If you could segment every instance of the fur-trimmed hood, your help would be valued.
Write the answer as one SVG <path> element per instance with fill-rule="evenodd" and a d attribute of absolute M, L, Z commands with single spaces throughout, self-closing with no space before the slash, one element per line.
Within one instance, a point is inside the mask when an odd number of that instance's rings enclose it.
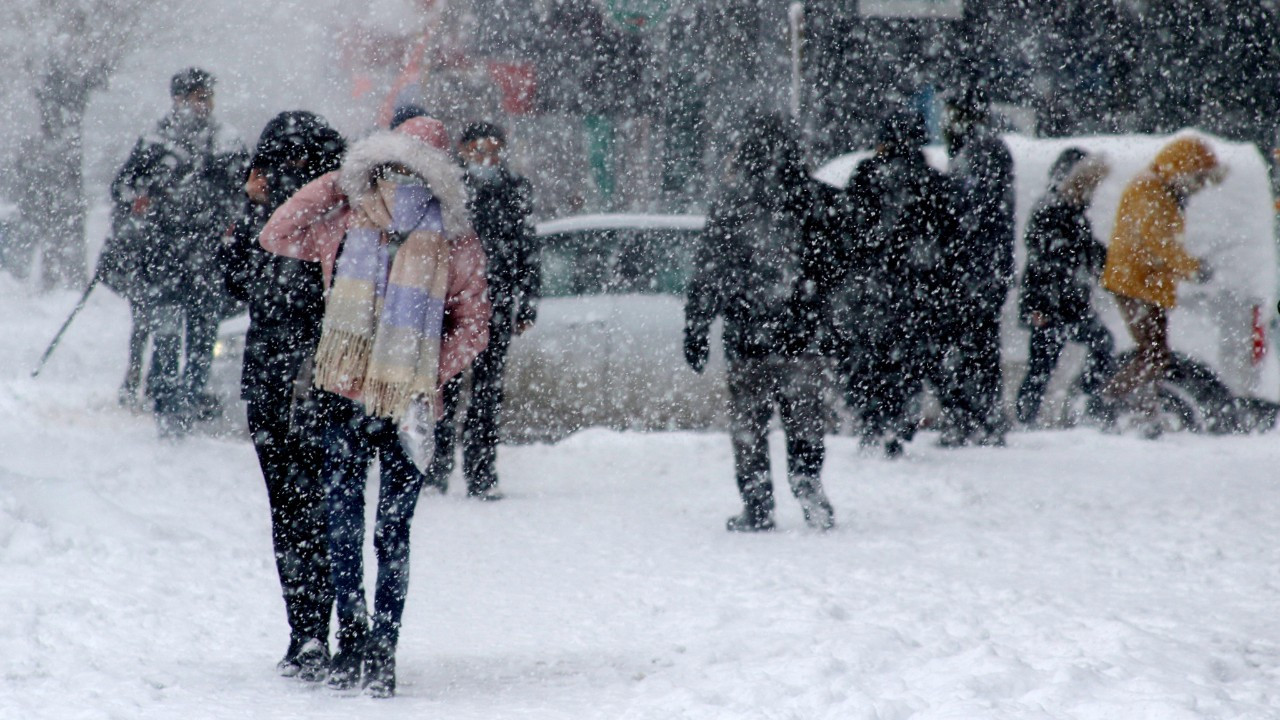
<path fill-rule="evenodd" d="M 371 192 L 369 178 L 371 171 L 379 165 L 390 163 L 402 165 L 424 179 L 431 191 L 440 201 L 446 236 L 452 238 L 472 233 L 466 202 L 466 192 L 461 169 L 444 151 L 431 146 L 409 134 L 396 131 L 379 131 L 351 146 L 341 168 L 338 183 L 342 192 L 352 201 Z"/>

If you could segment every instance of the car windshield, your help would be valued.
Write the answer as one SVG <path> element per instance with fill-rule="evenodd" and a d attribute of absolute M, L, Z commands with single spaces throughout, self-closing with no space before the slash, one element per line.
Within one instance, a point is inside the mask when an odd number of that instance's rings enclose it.
<path fill-rule="evenodd" d="M 551 234 L 542 238 L 542 293 L 543 297 L 636 293 L 682 295 L 692 269 L 698 231 L 663 228 L 625 229 L 586 230 Z"/>

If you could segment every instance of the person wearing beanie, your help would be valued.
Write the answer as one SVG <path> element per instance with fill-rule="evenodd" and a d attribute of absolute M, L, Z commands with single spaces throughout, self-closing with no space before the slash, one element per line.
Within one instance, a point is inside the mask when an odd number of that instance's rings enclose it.
<path fill-rule="evenodd" d="M 1162 433 L 1157 418 L 1158 384 L 1168 365 L 1170 352 L 1168 342 L 1168 312 L 1176 306 L 1177 285 L 1184 280 L 1206 282 L 1212 274 L 1207 263 L 1190 255 L 1184 246 L 1187 199 L 1209 185 L 1222 182 L 1227 172 L 1207 141 L 1192 134 L 1174 138 L 1159 151 L 1150 166 L 1129 182 L 1121 197 L 1101 282 L 1102 286 L 1115 295 L 1122 316 L 1137 347 L 1134 357 L 1116 373 L 1104 390 L 1105 397 L 1133 406 L 1144 424 L 1143 434 L 1154 439 Z"/>
<path fill-rule="evenodd" d="M 161 435 L 185 435 L 194 420 L 210 417 L 220 411 L 219 402 L 205 391 L 219 322 L 232 306 L 225 292 L 220 248 L 241 205 L 248 153 L 234 131 L 214 119 L 214 77 L 206 71 L 190 67 L 175 74 L 170 81 L 172 109 L 151 132 L 139 139 L 111 187 L 118 224 L 126 221 L 151 239 L 139 245 L 147 256 L 137 261 L 147 289 L 145 302 L 135 303 L 134 328 L 130 344 L 130 366 L 121 394 L 122 403 L 131 403 L 138 387 L 141 358 L 148 332 L 154 335 L 152 369 L 148 382 Z M 185 363 L 179 361 L 185 347 Z"/>

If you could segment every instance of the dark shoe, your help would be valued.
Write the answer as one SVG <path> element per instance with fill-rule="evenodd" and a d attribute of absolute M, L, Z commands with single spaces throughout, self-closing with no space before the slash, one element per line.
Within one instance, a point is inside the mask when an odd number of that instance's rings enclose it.
<path fill-rule="evenodd" d="M 394 696 L 396 687 L 394 654 L 383 655 L 379 653 L 366 659 L 364 665 L 364 682 L 363 693 L 367 696 L 378 699 L 386 699 Z"/>
<path fill-rule="evenodd" d="M 278 673 L 283 677 L 293 677 L 297 676 L 301 669 L 297 659 L 298 653 L 302 645 L 302 641 L 297 638 L 292 638 L 284 656 L 277 664 L 276 668 Z"/>
<path fill-rule="evenodd" d="M 488 502 L 494 502 L 504 499 L 505 495 L 495 486 L 490 486 L 480 490 L 472 489 L 468 491 L 468 497 L 481 501 Z"/>
<path fill-rule="evenodd" d="M 186 400 L 186 413 L 190 419 L 197 421 L 208 421 L 221 415 L 223 411 L 221 399 L 211 394 L 201 392 L 190 395 Z"/>
<path fill-rule="evenodd" d="M 424 487 L 436 490 L 441 495 L 446 495 L 448 490 L 449 483 L 447 474 L 433 472 L 433 469 L 429 467 L 426 473 L 424 473 L 425 478 Z"/>
<path fill-rule="evenodd" d="M 806 524 L 811 528 L 823 531 L 831 530 L 834 526 L 834 513 L 833 508 L 822 490 L 817 490 L 799 498 Z"/>
<path fill-rule="evenodd" d="M 359 648 L 350 650 L 341 650 L 333 656 L 329 666 L 326 684 L 331 689 L 342 691 L 350 690 L 359 686 L 361 678 L 361 669 L 363 662 L 363 653 Z"/>
<path fill-rule="evenodd" d="M 183 412 L 165 412 L 155 414 L 158 433 L 162 439 L 179 439 L 191 433 L 191 424 L 189 419 Z"/>
<path fill-rule="evenodd" d="M 943 431 L 940 439 L 938 443 L 940 447 L 950 449 L 963 447 L 968 443 L 968 439 L 964 431 L 959 428 L 952 426 Z"/>
<path fill-rule="evenodd" d="M 901 457 L 905 451 L 902 443 L 898 438 L 892 438 L 884 444 L 884 452 L 887 459 L 896 459 Z"/>
<path fill-rule="evenodd" d="M 775 530 L 775 524 L 771 513 L 754 511 L 746 508 L 741 514 L 729 518 L 726 523 L 726 529 L 731 532 L 765 532 Z"/>
<path fill-rule="evenodd" d="M 306 682 L 322 682 L 328 677 L 330 660 L 328 649 L 324 642 L 316 638 L 312 638 L 302 645 L 295 658 L 295 662 L 299 669 L 296 674 L 298 678 Z"/>

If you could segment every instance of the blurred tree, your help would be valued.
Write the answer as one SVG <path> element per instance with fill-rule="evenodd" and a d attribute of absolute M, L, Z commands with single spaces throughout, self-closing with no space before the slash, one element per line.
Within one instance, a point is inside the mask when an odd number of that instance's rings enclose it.
<path fill-rule="evenodd" d="M 8 67 L 18 69 L 0 84 L 0 107 L 32 107 L 34 129 L 17 153 L 17 166 L 10 177 L 23 220 L 20 241 L 27 243 L 27 252 L 19 254 L 26 267 L 10 267 L 16 274 L 25 275 L 38 252 L 42 260 L 41 288 L 81 286 L 87 279 L 85 228 L 86 204 L 82 179 L 82 124 L 92 92 L 105 87 L 118 64 L 144 34 L 143 12 L 159 2 L 155 0 L 7 0 L 0 4 L 0 55 L 6 58 Z"/>

